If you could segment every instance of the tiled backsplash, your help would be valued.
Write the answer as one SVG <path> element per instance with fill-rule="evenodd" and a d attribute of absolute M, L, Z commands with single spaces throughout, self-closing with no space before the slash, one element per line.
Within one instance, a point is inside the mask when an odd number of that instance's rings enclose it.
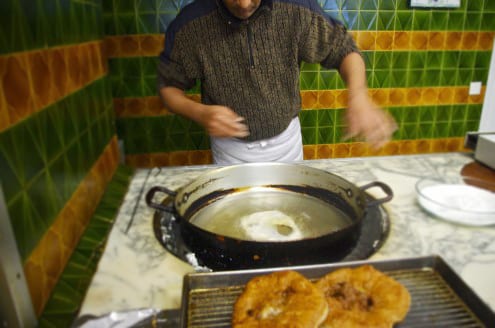
<path fill-rule="evenodd" d="M 115 132 L 115 120 L 106 57 L 103 47 L 103 23 L 101 1 L 43 0 L 1 0 L 0 5 L 0 180 L 33 304 L 36 314 L 41 314 L 60 276 L 87 226 L 89 221 L 117 167 L 119 157 Z"/>
<path fill-rule="evenodd" d="M 467 131 L 477 130 L 485 89 L 479 96 L 468 96 L 469 82 L 480 81 L 486 85 L 495 28 L 495 2 L 487 0 L 465 0 L 459 9 L 409 9 L 408 0 L 336 0 L 319 2 L 326 12 L 344 23 L 357 41 L 366 62 L 370 92 L 375 101 L 395 117 L 399 125 L 392 144 L 378 152 L 371 151 L 365 144 L 355 141 L 350 143 L 342 139 L 344 124 L 341 119 L 345 106 L 345 87 L 337 72 L 326 70 L 317 65 L 303 63 L 300 78 L 303 101 L 301 119 L 306 159 L 314 158 L 352 156 L 357 154 L 336 149 L 350 149 L 359 147 L 361 156 L 464 150 L 462 140 Z M 129 1 L 118 0 L 104 7 L 106 41 L 110 58 L 109 63 L 119 136 L 124 142 L 128 163 L 137 166 L 146 166 L 208 163 L 211 158 L 208 138 L 201 128 L 166 111 L 158 98 L 155 83 L 157 56 L 163 45 L 163 32 L 180 8 L 192 1 Z M 199 87 L 188 91 L 192 97 L 199 98 Z"/>

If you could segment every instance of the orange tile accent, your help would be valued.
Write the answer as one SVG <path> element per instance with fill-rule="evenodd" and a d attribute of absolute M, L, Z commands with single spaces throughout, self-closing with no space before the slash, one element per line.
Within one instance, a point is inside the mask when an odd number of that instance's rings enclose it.
<path fill-rule="evenodd" d="M 150 153 L 126 155 L 126 164 L 132 167 L 144 167 L 149 168 L 167 166 L 197 165 L 213 164 L 211 152 L 210 150 L 197 150 L 195 151 L 179 151 L 159 153 Z"/>
<path fill-rule="evenodd" d="M 15 53 L 0 57 L 0 85 L 4 95 L 0 100 L 3 104 L 0 108 L 0 117 L 7 117 L 6 124 L 3 120 L 0 124 L 0 132 L 48 106 L 106 74 L 107 70 L 106 63 L 106 58 L 103 57 L 101 49 L 102 41 L 98 41 L 57 48 L 46 49 L 29 52 Z"/>
<path fill-rule="evenodd" d="M 317 149 L 317 145 L 304 145 L 303 148 L 303 155 L 304 159 L 310 160 L 313 159 L 317 159 L 318 157 Z"/>
<path fill-rule="evenodd" d="M 449 49 L 450 50 L 460 50 L 462 47 L 462 32 L 449 32 L 447 35 L 445 48 Z"/>
<path fill-rule="evenodd" d="M 430 50 L 444 50 L 445 48 L 445 41 L 447 32 L 430 32 L 428 35 L 428 47 L 426 47 Z"/>
<path fill-rule="evenodd" d="M 393 45 L 394 39 L 394 34 L 395 33 L 386 31 L 387 32 L 378 32 L 376 39 L 376 46 L 375 50 L 381 50 L 379 51 L 387 50 L 391 50 Z"/>
<path fill-rule="evenodd" d="M 117 138 L 114 136 L 90 171 L 61 211 L 50 228 L 45 234 L 24 264 L 24 269 L 34 308 L 37 314 L 41 314 L 46 303 L 67 262 L 84 231 L 105 190 L 106 186 L 111 179 L 118 165 L 118 151 Z"/>
<path fill-rule="evenodd" d="M 361 50 L 416 50 L 420 49 L 441 50 L 491 50 L 493 45 L 493 40 L 495 32 L 474 32 L 468 31 L 464 32 L 452 31 L 362 31 L 349 31 L 352 36 Z M 164 34 L 150 34 L 136 35 L 109 36 L 105 38 L 105 48 L 107 56 L 111 58 L 123 57 L 158 56 L 162 50 L 164 45 Z"/>
<path fill-rule="evenodd" d="M 429 38 L 429 32 L 415 31 L 416 32 L 412 32 L 410 41 L 411 43 L 411 47 L 416 50 L 426 50 L 428 46 Z"/>
<path fill-rule="evenodd" d="M 303 93 L 301 93 L 302 101 L 302 108 L 314 108 L 318 103 L 319 92 L 317 91 L 306 91 Z"/>
<path fill-rule="evenodd" d="M 320 145 L 317 145 L 316 148 L 317 152 L 316 153 L 317 158 L 332 158 L 334 155 L 334 145 L 332 144 L 324 144 Z"/>
<path fill-rule="evenodd" d="M 164 46 L 164 35 L 160 34 L 146 34 L 142 35 L 133 35 L 111 36 L 105 38 L 105 46 L 108 57 L 129 57 L 152 56 L 158 56 Z"/>
<path fill-rule="evenodd" d="M 482 104 L 487 87 L 482 87 L 482 91 L 480 95 L 470 96 L 468 93 L 469 87 L 425 87 L 423 88 L 411 88 L 369 89 L 369 93 L 375 103 L 381 107 L 406 106 L 445 105 L 454 104 Z M 159 116 L 171 114 L 163 105 L 159 97 L 144 97 L 140 98 L 113 98 L 115 112 L 117 117 L 153 116 Z M 301 91 L 302 104 L 304 110 L 326 109 L 339 109 L 347 107 L 347 90 L 336 89 L 338 90 L 306 91 Z M 200 95 L 187 95 L 193 100 L 200 102 Z"/>
<path fill-rule="evenodd" d="M 400 155 L 421 154 L 439 152 L 464 152 L 469 150 L 464 148 L 464 137 L 452 137 L 454 138 L 434 139 L 421 139 L 411 140 L 391 141 L 383 147 L 379 149 L 374 149 L 364 142 L 358 142 L 331 144 L 303 145 L 304 160 L 338 158 L 378 156 L 387 156 Z M 146 168 L 170 166 L 195 165 L 207 165 L 212 163 L 212 156 L 209 150 L 201 151 L 185 151 L 126 155 L 126 164 L 132 167 L 141 168 Z"/>
<path fill-rule="evenodd" d="M 376 48 L 376 42 L 377 32 L 375 31 L 358 31 L 356 35 L 355 39 L 361 50 L 372 50 Z"/>
<path fill-rule="evenodd" d="M 394 33 L 392 50 L 406 50 L 410 49 L 410 36 L 412 32 L 407 32 L 395 31 Z"/>
<path fill-rule="evenodd" d="M 148 116 L 159 116 L 171 114 L 171 112 L 167 110 L 159 97 L 153 97 L 126 98 L 113 98 L 114 108 L 117 117 L 125 117 Z M 200 95 L 196 94 L 187 95 L 189 99 L 199 102 L 200 100 Z"/>

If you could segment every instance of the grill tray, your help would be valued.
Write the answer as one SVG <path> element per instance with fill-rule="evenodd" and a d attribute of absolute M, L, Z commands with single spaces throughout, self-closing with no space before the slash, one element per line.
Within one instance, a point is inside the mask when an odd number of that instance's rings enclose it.
<path fill-rule="evenodd" d="M 369 264 L 399 281 L 409 290 L 412 299 L 410 311 L 404 321 L 395 327 L 489 327 L 495 323 L 495 314 L 438 255 L 398 260 L 362 261 L 267 269 L 246 270 L 205 273 L 192 273 L 185 276 L 182 293 L 181 322 L 183 327 L 230 327 L 233 305 L 248 281 L 255 276 L 288 269 L 298 271 L 311 280 L 315 280 L 336 269 L 344 267 L 355 267 L 365 264 Z"/>

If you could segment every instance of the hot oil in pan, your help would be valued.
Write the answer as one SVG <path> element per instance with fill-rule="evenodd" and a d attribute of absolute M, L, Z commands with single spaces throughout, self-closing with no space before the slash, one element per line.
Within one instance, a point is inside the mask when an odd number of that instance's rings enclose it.
<path fill-rule="evenodd" d="M 351 219 L 342 211 L 317 198 L 299 193 L 268 188 L 258 187 L 248 189 L 238 193 L 229 194 L 199 210 L 190 219 L 191 223 L 211 232 L 222 235 L 244 240 L 269 241 L 284 241 L 318 237 L 347 226 L 351 223 Z"/>

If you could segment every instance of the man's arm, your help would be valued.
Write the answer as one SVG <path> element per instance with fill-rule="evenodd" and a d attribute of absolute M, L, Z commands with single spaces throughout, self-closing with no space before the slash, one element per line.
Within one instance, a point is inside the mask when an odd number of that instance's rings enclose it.
<path fill-rule="evenodd" d="M 160 89 L 161 97 L 168 110 L 174 113 L 190 119 L 203 126 L 209 135 L 216 137 L 237 137 L 241 138 L 249 135 L 248 129 L 246 125 L 242 123 L 244 119 L 238 115 L 228 107 L 215 105 L 205 105 L 192 100 L 186 96 L 183 90 L 175 87 L 164 87 Z"/>
<path fill-rule="evenodd" d="M 374 148 L 379 148 L 389 141 L 392 135 L 397 128 L 397 125 L 392 117 L 386 112 L 376 106 L 368 94 L 365 66 L 364 61 L 359 53 L 352 52 L 343 59 L 339 68 L 339 72 L 345 82 L 348 89 L 348 109 L 346 114 L 347 126 L 347 138 L 355 137 L 362 138 Z"/>

